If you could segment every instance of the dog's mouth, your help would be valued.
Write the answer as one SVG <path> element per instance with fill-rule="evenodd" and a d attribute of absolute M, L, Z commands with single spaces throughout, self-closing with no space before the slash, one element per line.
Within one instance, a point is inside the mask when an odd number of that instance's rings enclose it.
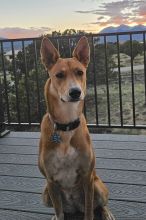
<path fill-rule="evenodd" d="M 78 102 L 82 100 L 80 98 L 76 98 L 72 99 L 72 98 L 68 100 L 64 100 L 62 97 L 61 100 L 63 102 Z"/>
<path fill-rule="evenodd" d="M 70 102 L 77 102 L 81 100 L 80 98 L 73 98 L 75 99 L 70 99 L 69 103 Z"/>

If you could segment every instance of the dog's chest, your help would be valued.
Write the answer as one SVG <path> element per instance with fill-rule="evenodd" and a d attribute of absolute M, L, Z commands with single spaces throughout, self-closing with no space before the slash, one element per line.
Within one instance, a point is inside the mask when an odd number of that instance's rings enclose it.
<path fill-rule="evenodd" d="M 79 154 L 77 150 L 71 146 L 70 145 L 67 149 L 67 150 L 65 153 L 59 148 L 56 149 L 52 154 L 50 158 L 49 167 L 50 167 L 49 172 L 51 175 L 54 181 L 59 183 L 63 188 L 73 187 L 77 181 L 79 165 L 80 165 L 79 156 Z"/>

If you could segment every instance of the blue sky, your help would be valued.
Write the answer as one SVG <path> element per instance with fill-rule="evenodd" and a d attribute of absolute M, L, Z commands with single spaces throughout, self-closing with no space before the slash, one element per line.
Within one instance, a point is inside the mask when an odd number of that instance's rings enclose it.
<path fill-rule="evenodd" d="M 97 32 L 105 27 L 110 26 L 114 26 L 122 24 L 122 23 L 130 25 L 141 24 L 145 24 L 146 18 L 146 0 L 80 0 L 18 0 L 0 0 L 0 36 L 3 37 L 15 38 L 16 37 L 25 37 L 38 36 L 44 33 L 50 33 L 55 30 L 59 31 L 59 30 L 63 31 L 67 28 L 72 28 L 77 29 L 84 30 L 88 32 Z"/>

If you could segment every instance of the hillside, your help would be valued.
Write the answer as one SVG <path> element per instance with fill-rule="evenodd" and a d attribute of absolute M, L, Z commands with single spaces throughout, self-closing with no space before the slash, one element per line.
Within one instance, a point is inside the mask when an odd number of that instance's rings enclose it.
<path fill-rule="evenodd" d="M 115 27 L 111 26 L 103 29 L 103 30 L 99 32 L 100 34 L 105 33 L 113 33 L 126 32 L 142 31 L 146 31 L 146 26 L 142 25 L 130 26 L 122 24 L 122 25 Z M 141 34 L 133 34 L 132 37 L 133 40 L 142 41 L 143 41 L 143 35 Z M 123 42 L 129 40 L 129 37 L 128 32 L 127 35 L 120 35 L 119 40 Z M 116 41 L 116 37 L 112 36 L 111 36 L 107 38 L 108 42 L 114 42 Z M 100 40 L 103 41 L 102 37 Z"/>

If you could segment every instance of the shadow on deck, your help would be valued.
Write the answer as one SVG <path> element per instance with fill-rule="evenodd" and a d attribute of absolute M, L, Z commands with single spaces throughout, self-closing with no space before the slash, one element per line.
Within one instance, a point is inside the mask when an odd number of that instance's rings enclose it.
<path fill-rule="evenodd" d="M 146 136 L 110 135 L 97 135 L 92 135 L 92 139 L 94 143 L 94 147 L 96 155 L 96 163 L 97 173 L 108 186 L 110 193 L 109 207 L 110 207 L 117 220 L 146 220 Z M 0 220 L 28 220 L 32 219 L 39 220 L 50 220 L 53 213 L 53 209 L 48 209 L 42 204 L 41 195 L 45 180 L 40 173 L 37 166 L 38 146 L 39 137 L 40 133 L 36 132 L 11 132 L 10 134 L 0 140 Z"/>

